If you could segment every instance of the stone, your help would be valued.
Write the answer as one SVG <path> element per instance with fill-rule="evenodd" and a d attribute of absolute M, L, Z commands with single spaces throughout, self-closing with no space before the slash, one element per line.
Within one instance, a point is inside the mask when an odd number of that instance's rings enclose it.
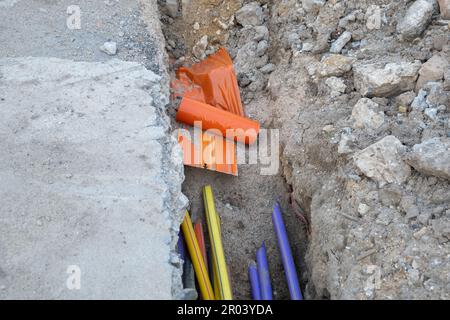
<path fill-rule="evenodd" d="M 342 132 L 340 141 L 338 147 L 338 153 L 341 154 L 349 154 L 354 152 L 355 148 L 356 137 L 350 134 L 344 133 L 343 134 Z"/>
<path fill-rule="evenodd" d="M 403 93 L 395 98 L 396 105 L 400 107 L 403 107 L 407 109 L 412 103 L 414 100 L 416 96 L 417 95 L 413 92 L 415 91 L 409 91 L 404 93 Z"/>
<path fill-rule="evenodd" d="M 370 5 L 367 10 L 365 15 L 366 19 L 366 26 L 368 30 L 377 30 L 381 29 L 382 22 L 382 18 L 381 9 L 378 5 Z"/>
<path fill-rule="evenodd" d="M 276 66 L 274 64 L 270 63 L 268 64 L 267 64 L 260 69 L 260 71 L 264 74 L 269 74 L 276 70 Z"/>
<path fill-rule="evenodd" d="M 326 79 L 325 83 L 329 88 L 331 97 L 337 97 L 345 93 L 347 87 L 344 80 L 341 78 L 333 77 L 331 77 Z"/>
<path fill-rule="evenodd" d="M 253 27 L 255 33 L 254 36 L 253 40 L 255 41 L 268 40 L 269 38 L 269 31 L 267 27 L 263 25 L 264 26 L 257 26 Z"/>
<path fill-rule="evenodd" d="M 421 89 L 413 101 L 411 105 L 411 108 L 414 110 L 423 111 L 427 108 L 429 107 L 426 100 L 428 93 L 426 90 L 422 89 Z"/>
<path fill-rule="evenodd" d="M 266 53 L 269 47 L 268 41 L 267 40 L 263 40 L 258 43 L 256 51 L 257 56 L 261 57 L 262 56 Z"/>
<path fill-rule="evenodd" d="M 302 0 L 302 6 L 305 11 L 309 13 L 315 13 L 319 11 L 321 7 L 325 4 L 326 0 Z"/>
<path fill-rule="evenodd" d="M 368 204 L 360 203 L 358 207 L 358 213 L 362 215 L 365 215 L 370 211 L 371 207 L 367 205 Z"/>
<path fill-rule="evenodd" d="M 179 5 L 178 0 L 165 0 L 165 7 L 168 15 L 173 18 L 176 18 L 178 14 L 179 10 Z"/>
<path fill-rule="evenodd" d="M 365 128 L 374 130 L 380 128 L 384 123 L 385 119 L 384 112 L 379 110 L 381 109 L 378 104 L 367 98 L 361 98 L 354 107 L 352 111 L 352 117 L 354 121 L 354 127 L 360 129 Z"/>
<path fill-rule="evenodd" d="M 419 77 L 417 81 L 416 88 L 417 93 L 427 82 L 432 81 L 439 81 L 444 79 L 444 73 L 448 67 L 449 63 L 447 59 L 443 57 L 439 54 L 434 54 L 427 62 L 423 64 L 419 71 Z"/>
<path fill-rule="evenodd" d="M 380 187 L 391 183 L 402 184 L 411 176 L 411 169 L 409 165 L 403 161 L 402 157 L 405 147 L 395 136 L 388 136 L 361 151 L 356 153 L 353 157 L 356 167 L 366 176 L 378 182 Z"/>
<path fill-rule="evenodd" d="M 433 2 L 426 0 L 416 0 L 407 10 L 405 15 L 399 22 L 397 26 L 397 32 L 403 40 L 411 40 L 421 35 L 428 26 L 431 20 L 434 11 Z"/>
<path fill-rule="evenodd" d="M 108 41 L 109 42 L 105 42 L 100 48 L 100 52 L 101 51 L 111 56 L 116 55 L 117 51 L 117 44 L 116 42 Z"/>
<path fill-rule="evenodd" d="M 201 37 L 201 38 L 195 45 L 192 50 L 193 55 L 198 59 L 204 59 L 206 56 L 205 51 L 208 45 L 208 37 L 209 36 L 205 35 Z"/>
<path fill-rule="evenodd" d="M 354 80 L 355 86 L 362 96 L 371 97 L 389 97 L 397 95 L 407 91 L 414 90 L 419 70 L 421 66 L 420 61 L 412 62 L 389 63 L 384 66 L 377 64 L 356 64 L 354 67 Z"/>
<path fill-rule="evenodd" d="M 322 77 L 341 76 L 350 71 L 355 60 L 354 58 L 349 57 L 342 55 L 335 54 L 331 54 L 324 57 L 321 61 L 319 66 L 317 70 L 318 75 Z"/>
<path fill-rule="evenodd" d="M 438 0 L 440 9 L 441 17 L 444 19 L 450 19 L 450 0 Z"/>
<path fill-rule="evenodd" d="M 263 11 L 261 6 L 256 2 L 252 2 L 245 5 L 235 13 L 235 18 L 238 24 L 245 26 L 259 26 L 263 24 L 264 20 Z"/>
<path fill-rule="evenodd" d="M 443 105 L 450 105 L 450 92 L 444 90 L 443 87 L 443 83 L 441 82 L 428 82 L 424 87 L 424 88 L 427 92 L 426 101 L 427 105 L 432 108 L 438 108 Z"/>
<path fill-rule="evenodd" d="M 348 31 L 346 31 L 341 34 L 341 35 L 337 40 L 332 43 L 330 51 L 332 53 L 339 54 L 345 46 L 351 39 L 352 37 L 352 33 Z"/>
<path fill-rule="evenodd" d="M 450 138 L 444 137 L 437 137 L 425 141 L 420 144 L 415 145 L 405 156 L 405 161 L 420 173 L 450 180 Z"/>
<path fill-rule="evenodd" d="M 323 127 L 322 130 L 323 131 L 327 133 L 331 133 L 335 131 L 337 129 L 332 125 L 327 125 Z"/>

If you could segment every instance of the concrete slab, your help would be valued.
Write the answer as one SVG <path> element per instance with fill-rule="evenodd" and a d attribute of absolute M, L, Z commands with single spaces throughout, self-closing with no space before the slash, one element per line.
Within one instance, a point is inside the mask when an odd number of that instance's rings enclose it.
<path fill-rule="evenodd" d="M 177 260 L 173 253 L 177 237 L 177 230 L 185 200 L 181 193 L 183 175 L 182 160 L 176 142 L 169 133 L 169 121 L 164 112 L 167 95 L 160 85 L 161 78 L 137 63 L 112 60 L 105 62 L 78 62 L 53 58 L 3 58 L 0 64 L 0 299 L 171 299 L 180 292 L 181 284 Z"/>

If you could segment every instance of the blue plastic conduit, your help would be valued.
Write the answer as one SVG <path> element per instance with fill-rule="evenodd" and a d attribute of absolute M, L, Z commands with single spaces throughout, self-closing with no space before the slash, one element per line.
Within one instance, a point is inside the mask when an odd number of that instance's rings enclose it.
<path fill-rule="evenodd" d="M 256 264 L 253 260 L 249 265 L 248 269 L 249 277 L 251 288 L 252 296 L 253 300 L 261 300 L 261 290 L 259 282 L 257 268 Z"/>
<path fill-rule="evenodd" d="M 261 300 L 273 300 L 272 294 L 272 290 L 269 270 L 266 253 L 265 243 L 263 242 L 262 246 L 257 252 L 257 267 L 259 283 L 261 288 Z"/>
<path fill-rule="evenodd" d="M 291 298 L 291 300 L 303 300 L 302 294 L 300 288 L 297 273 L 288 239 L 284 222 L 282 216 L 280 207 L 278 203 L 275 204 L 273 213 L 272 218 L 278 242 L 286 277 Z"/>

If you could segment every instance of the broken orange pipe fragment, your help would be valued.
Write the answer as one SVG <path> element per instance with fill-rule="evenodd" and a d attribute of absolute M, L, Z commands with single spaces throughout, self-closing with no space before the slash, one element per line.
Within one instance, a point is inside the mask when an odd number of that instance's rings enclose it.
<path fill-rule="evenodd" d="M 236 176 L 238 175 L 238 171 L 236 155 L 236 147 L 234 142 L 227 140 L 220 136 L 211 134 L 198 130 L 198 132 L 194 132 L 194 138 L 191 137 L 189 131 L 182 129 L 178 129 L 178 142 L 182 149 L 183 153 L 183 159 L 184 165 L 215 171 Z"/>
<path fill-rule="evenodd" d="M 184 97 L 182 100 L 176 116 L 176 120 L 192 126 L 200 126 L 204 130 L 211 130 L 216 129 L 226 138 L 238 142 L 249 144 L 253 144 L 257 139 L 259 133 L 260 127 L 259 123 L 250 119 L 222 110 L 201 102 Z"/>
<path fill-rule="evenodd" d="M 224 48 L 220 48 L 217 52 L 200 62 L 195 64 L 190 67 L 182 67 L 177 70 L 177 81 L 174 81 L 174 85 L 178 91 L 176 95 L 189 98 L 204 103 L 240 116 L 244 116 L 243 108 L 238 84 L 232 60 L 228 53 Z"/>

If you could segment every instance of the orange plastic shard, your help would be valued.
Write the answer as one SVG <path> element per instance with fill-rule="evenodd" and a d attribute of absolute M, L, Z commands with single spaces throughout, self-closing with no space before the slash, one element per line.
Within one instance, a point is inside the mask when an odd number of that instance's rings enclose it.
<path fill-rule="evenodd" d="M 195 130 L 192 138 L 190 131 L 183 129 L 178 129 L 178 143 L 182 148 L 184 165 L 206 169 L 232 175 L 237 176 L 238 172 L 236 156 L 236 147 L 234 142 L 223 138 L 222 136 L 213 134 L 199 130 Z"/>
<path fill-rule="evenodd" d="M 177 79 L 172 82 L 172 87 L 175 97 L 186 97 L 204 103 L 240 116 L 244 116 L 243 108 L 240 96 L 240 92 L 231 58 L 225 49 L 221 48 L 214 54 L 204 60 L 189 67 L 181 67 L 177 72 Z"/>
<path fill-rule="evenodd" d="M 207 104 L 184 97 L 180 105 L 176 116 L 176 120 L 193 126 L 201 127 L 204 130 L 217 129 L 223 137 L 235 141 L 248 144 L 252 144 L 256 141 L 260 127 L 259 123 L 250 119 L 222 110 L 213 107 Z"/>

